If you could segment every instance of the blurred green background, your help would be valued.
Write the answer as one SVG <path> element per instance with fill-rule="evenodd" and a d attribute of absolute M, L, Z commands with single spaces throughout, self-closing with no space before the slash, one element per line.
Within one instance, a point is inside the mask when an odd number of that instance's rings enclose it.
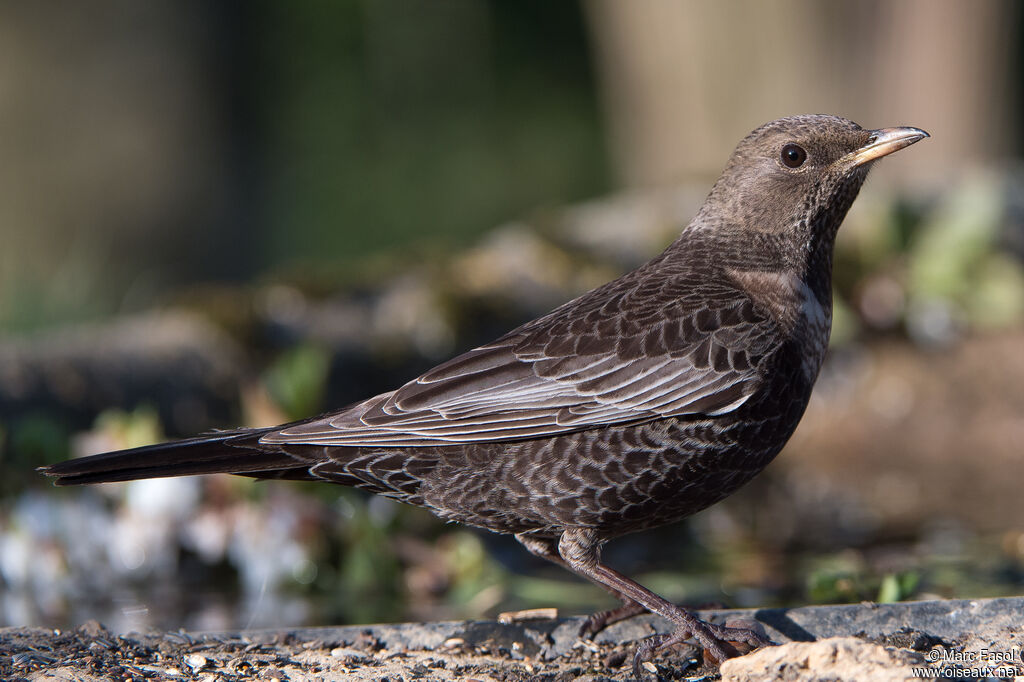
<path fill-rule="evenodd" d="M 738 496 L 678 526 L 621 539 L 605 551 L 609 562 L 673 599 L 744 606 L 1020 593 L 1024 578 L 1024 525 L 1019 487 L 1024 449 L 1024 172 L 1021 165 L 1022 10 L 1011 0 L 819 3 L 808 0 L 740 1 L 351 0 L 303 2 L 0 2 L 0 624 L 68 625 L 96 616 L 114 628 L 215 628 L 493 616 L 501 609 L 555 605 L 574 613 L 609 606 L 604 594 L 528 556 L 510 540 L 441 524 L 427 513 L 331 486 L 262 483 L 217 477 L 57 491 L 33 467 L 72 456 L 237 425 L 264 425 L 328 410 L 391 387 L 646 260 L 666 245 L 695 211 L 738 139 L 766 120 L 795 113 L 835 112 L 869 127 L 915 124 L 933 137 L 877 167 L 839 235 L 832 353 L 804 422 L 778 462 Z"/>

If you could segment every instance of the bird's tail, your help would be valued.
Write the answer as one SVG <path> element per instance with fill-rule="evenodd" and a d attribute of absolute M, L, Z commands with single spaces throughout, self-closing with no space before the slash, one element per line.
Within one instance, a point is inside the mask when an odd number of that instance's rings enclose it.
<path fill-rule="evenodd" d="M 259 437 L 274 429 L 240 429 L 209 434 L 193 438 L 79 458 L 40 468 L 39 471 L 55 479 L 54 483 L 61 486 L 216 473 L 228 473 L 261 478 L 290 477 L 286 474 L 295 470 L 297 463 L 296 458 L 273 446 L 260 445 Z"/>

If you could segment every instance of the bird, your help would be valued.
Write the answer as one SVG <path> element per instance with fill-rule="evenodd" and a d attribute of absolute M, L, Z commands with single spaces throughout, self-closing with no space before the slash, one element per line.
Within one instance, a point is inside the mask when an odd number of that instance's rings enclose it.
<path fill-rule="evenodd" d="M 513 536 L 531 553 L 562 566 L 609 591 L 623 606 L 587 619 L 580 634 L 591 635 L 611 623 L 644 611 L 661 615 L 673 624 L 672 632 L 643 639 L 633 659 L 634 671 L 653 656 L 687 641 L 696 642 L 714 663 L 739 654 L 739 650 L 771 644 L 759 631 L 709 623 L 602 563 L 601 546 L 619 536 L 683 519 L 727 497 L 758 474 L 782 449 L 803 415 L 827 350 L 831 326 L 833 253 L 837 231 L 875 161 L 930 136 L 915 126 L 868 129 L 837 115 L 800 115 L 777 119 L 757 128 L 739 142 L 694 218 L 663 252 L 639 267 L 499 337 L 439 365 L 394 390 L 323 415 L 273 427 L 218 431 L 183 440 L 69 460 L 40 469 L 60 486 L 222 472 L 260 479 L 326 481 L 358 488 L 427 509 L 443 519 Z"/>

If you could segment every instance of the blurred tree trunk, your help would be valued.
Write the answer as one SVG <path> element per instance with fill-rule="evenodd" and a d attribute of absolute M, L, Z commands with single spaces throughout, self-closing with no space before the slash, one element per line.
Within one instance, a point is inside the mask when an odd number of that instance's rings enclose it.
<path fill-rule="evenodd" d="M 621 182 L 632 186 L 672 182 L 688 176 L 716 177 L 738 136 L 771 118 L 798 113 L 836 113 L 870 126 L 915 125 L 930 130 L 935 143 L 885 164 L 891 176 L 916 182 L 932 180 L 949 169 L 1011 155 L 1016 141 L 1005 139 L 1015 120 L 1016 65 L 1012 49 L 1019 16 L 1016 4 L 1007 0 L 910 0 L 903 2 L 824 3 L 808 0 L 698 2 L 690 0 L 585 0 L 612 138 L 612 149 Z"/>

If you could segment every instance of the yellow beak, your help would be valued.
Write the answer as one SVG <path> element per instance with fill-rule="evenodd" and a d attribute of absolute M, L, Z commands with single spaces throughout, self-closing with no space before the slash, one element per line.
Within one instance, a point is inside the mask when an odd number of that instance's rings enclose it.
<path fill-rule="evenodd" d="M 930 136 L 926 131 L 913 127 L 893 127 L 873 130 L 871 136 L 866 144 L 845 157 L 853 166 L 859 166 L 873 161 L 904 148 Z"/>

